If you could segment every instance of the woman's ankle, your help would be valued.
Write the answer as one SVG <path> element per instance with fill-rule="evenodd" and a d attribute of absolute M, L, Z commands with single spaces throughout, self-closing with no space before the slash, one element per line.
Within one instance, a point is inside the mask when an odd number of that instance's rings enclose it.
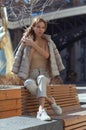
<path fill-rule="evenodd" d="M 41 104 L 39 107 L 39 111 L 43 110 L 44 108 Z"/>
<path fill-rule="evenodd" d="M 55 103 L 55 99 L 52 97 L 47 97 L 47 99 L 50 105 L 54 103 Z"/>

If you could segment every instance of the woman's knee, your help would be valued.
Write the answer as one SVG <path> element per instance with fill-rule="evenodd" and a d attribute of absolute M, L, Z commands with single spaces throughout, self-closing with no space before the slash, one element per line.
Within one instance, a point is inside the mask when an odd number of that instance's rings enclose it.
<path fill-rule="evenodd" d="M 49 78 L 45 77 L 47 76 L 41 75 L 39 77 L 38 75 L 37 82 L 37 83 L 44 82 L 48 84 L 50 82 Z"/>
<path fill-rule="evenodd" d="M 32 95 L 36 95 L 37 90 L 37 86 L 35 81 L 32 79 L 28 79 L 24 82 L 24 86 L 29 90 Z"/>
<path fill-rule="evenodd" d="M 47 83 L 46 79 L 47 79 L 44 75 L 40 75 L 40 77 L 39 75 L 37 79 L 38 87 L 37 97 L 46 97 L 46 91 Z"/>
<path fill-rule="evenodd" d="M 36 84 L 34 80 L 32 79 L 27 79 L 24 83 L 25 88 L 26 87 L 31 85 L 35 85 Z"/>

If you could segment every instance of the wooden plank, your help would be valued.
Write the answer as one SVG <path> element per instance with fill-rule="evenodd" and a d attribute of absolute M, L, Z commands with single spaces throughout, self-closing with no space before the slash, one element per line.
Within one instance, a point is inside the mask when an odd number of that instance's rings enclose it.
<path fill-rule="evenodd" d="M 81 116 L 83 115 L 79 116 L 81 115 L 77 115 L 75 116 L 68 116 L 70 117 L 67 116 L 64 120 L 65 126 L 70 126 L 68 125 L 76 124 L 81 122 L 86 121 L 86 115 Z"/>
<path fill-rule="evenodd" d="M 11 88 L 11 87 L 8 89 L 0 89 L 0 118 L 4 118 L 9 117 L 21 115 L 22 111 L 21 113 L 21 89 L 19 88 L 15 89 L 17 88 Z"/>
<path fill-rule="evenodd" d="M 11 110 L 14 109 L 21 108 L 21 99 L 15 99 L 13 100 L 6 100 L 0 101 L 0 112 L 3 111 Z"/>
<path fill-rule="evenodd" d="M 21 109 L 15 109 L 13 110 L 0 112 L 0 118 L 5 118 L 15 116 L 20 116 L 21 114 Z"/>
<path fill-rule="evenodd" d="M 85 126 L 81 126 L 80 128 L 74 128 L 74 130 L 86 130 L 86 123 L 85 121 Z M 72 128 L 72 130 L 73 130 L 73 129 Z"/>
<path fill-rule="evenodd" d="M 3 89 L 5 90 L 0 90 L 0 100 L 5 100 L 6 99 L 7 100 L 8 99 L 21 98 L 21 89 L 11 89 L 7 90 Z"/>
<path fill-rule="evenodd" d="M 55 119 L 59 120 L 57 119 L 62 119 L 64 122 L 64 130 L 86 130 L 83 128 L 86 128 L 86 115 L 69 115 L 64 113 L 60 116 L 56 116 L 55 114 L 49 116 L 53 117 L 51 118 L 57 120 Z M 84 113 L 83 112 L 83 114 L 84 114 Z M 80 125 L 80 126 L 79 127 L 79 125 Z"/>
<path fill-rule="evenodd" d="M 69 105 L 76 104 L 80 105 L 80 104 L 76 99 L 72 98 L 67 98 L 69 97 L 65 98 L 64 98 L 60 100 L 60 97 L 58 100 L 58 97 L 55 97 L 55 99 L 57 103 L 57 104 L 62 105 L 71 104 Z M 21 101 L 25 102 L 23 101 L 27 100 L 27 102 L 32 102 L 31 98 L 32 100 L 32 97 L 29 98 L 29 96 L 27 97 L 21 97 L 24 99 Z M 39 102 L 37 100 L 33 98 L 33 102 Z M 75 102 L 75 100 L 76 100 L 76 101 Z"/>
<path fill-rule="evenodd" d="M 85 130 L 86 126 L 86 121 L 82 122 L 80 122 L 69 126 L 64 129 L 67 130 L 84 130 L 81 128 L 84 128 Z"/>

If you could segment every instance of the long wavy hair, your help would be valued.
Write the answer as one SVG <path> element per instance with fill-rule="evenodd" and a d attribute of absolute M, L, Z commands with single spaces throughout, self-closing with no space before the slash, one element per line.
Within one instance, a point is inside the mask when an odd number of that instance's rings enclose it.
<path fill-rule="evenodd" d="M 43 22 L 45 25 L 45 31 L 47 28 L 47 23 L 43 18 L 39 17 L 35 17 L 32 21 L 31 25 L 25 30 L 24 36 L 27 37 L 32 36 L 34 41 L 36 40 L 36 36 L 34 32 L 33 27 L 35 27 L 39 22 Z"/>

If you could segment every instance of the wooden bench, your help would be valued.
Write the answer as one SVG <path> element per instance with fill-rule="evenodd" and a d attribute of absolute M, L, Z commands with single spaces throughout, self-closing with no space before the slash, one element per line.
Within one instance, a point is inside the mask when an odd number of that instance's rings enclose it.
<path fill-rule="evenodd" d="M 86 130 L 86 112 L 85 108 L 82 108 L 79 101 L 76 87 L 75 85 L 68 85 L 64 84 L 66 85 L 49 85 L 47 88 L 47 92 L 48 96 L 52 95 L 55 99 L 57 103 L 57 104 L 61 106 L 63 111 L 63 114 L 59 116 L 55 114 L 49 105 L 47 101 L 46 102 L 45 106 L 47 109 L 48 114 L 53 118 L 51 119 L 59 120 L 57 119 L 63 120 L 64 128 L 62 129 L 67 130 Z M 36 112 L 38 111 L 38 101 L 35 97 L 31 95 L 29 91 L 25 88 L 22 88 L 21 92 L 22 94 L 22 114 L 25 115 L 36 116 Z"/>
<path fill-rule="evenodd" d="M 13 116 L 17 116 L 21 115 L 21 89 L 14 86 L 8 86 L 10 85 L 4 86 L 5 85 L 0 85 L 0 119 L 3 118 L 12 117 Z"/>

